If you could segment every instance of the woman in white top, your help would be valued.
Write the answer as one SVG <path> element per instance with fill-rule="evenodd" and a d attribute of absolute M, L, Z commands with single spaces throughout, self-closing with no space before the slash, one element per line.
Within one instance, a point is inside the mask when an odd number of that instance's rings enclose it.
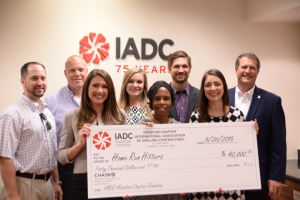
<path fill-rule="evenodd" d="M 123 78 L 121 91 L 120 95 L 119 102 L 118 101 L 119 108 L 124 109 L 126 113 L 127 124 L 133 125 L 141 119 L 147 117 L 149 112 L 149 108 L 147 104 L 147 99 L 146 94 L 148 90 L 148 86 L 147 77 L 145 72 L 142 68 L 130 68 L 125 74 Z"/>

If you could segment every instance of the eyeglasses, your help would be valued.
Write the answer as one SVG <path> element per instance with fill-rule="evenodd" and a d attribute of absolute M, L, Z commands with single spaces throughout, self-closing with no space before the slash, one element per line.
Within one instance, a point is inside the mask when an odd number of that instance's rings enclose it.
<path fill-rule="evenodd" d="M 41 119 L 45 121 L 47 123 L 45 125 L 47 130 L 51 130 L 51 128 L 52 128 L 50 123 L 48 121 L 46 117 L 43 113 L 39 113 L 41 114 L 39 115 Z"/>

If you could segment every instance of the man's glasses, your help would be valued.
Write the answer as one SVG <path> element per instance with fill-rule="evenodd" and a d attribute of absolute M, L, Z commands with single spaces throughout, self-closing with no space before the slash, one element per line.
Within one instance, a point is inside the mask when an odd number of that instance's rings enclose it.
<path fill-rule="evenodd" d="M 41 114 L 39 115 L 41 119 L 45 121 L 47 123 L 45 125 L 47 130 L 51 130 L 51 128 L 52 128 L 50 123 L 48 121 L 46 117 L 43 113 L 39 113 Z"/>

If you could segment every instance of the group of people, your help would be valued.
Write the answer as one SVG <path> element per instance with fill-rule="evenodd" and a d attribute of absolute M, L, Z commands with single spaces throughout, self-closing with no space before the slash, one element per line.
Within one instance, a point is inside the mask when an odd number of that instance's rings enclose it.
<path fill-rule="evenodd" d="M 173 194 L 130 197 L 124 197 L 145 200 L 156 199 L 187 199 L 191 200 L 214 199 L 271 199 L 279 196 L 281 185 L 285 180 L 286 154 L 286 139 L 285 118 L 281 103 L 281 98 L 256 86 L 255 82 L 260 69 L 260 62 L 257 56 L 252 53 L 241 54 L 236 60 L 235 67 L 237 78 L 237 86 L 229 90 L 225 78 L 219 70 L 215 69 L 208 70 L 203 76 L 201 81 L 200 90 L 190 85 L 188 79 L 192 68 L 191 59 L 185 51 L 177 51 L 169 56 L 168 67 L 173 80 L 170 84 L 163 81 L 157 81 L 148 89 L 147 75 L 141 68 L 131 68 L 124 75 L 119 99 L 117 103 L 113 79 L 104 69 L 94 69 L 89 73 L 84 60 L 79 56 L 72 56 L 67 59 L 64 71 L 68 84 L 64 87 L 48 95 L 44 100 L 40 100 L 47 88 L 46 69 L 41 63 L 33 62 L 26 63 L 21 69 L 21 80 L 24 90 L 21 99 L 10 106 L 0 114 L 0 164 L 2 179 L 0 179 L 0 200 L 9 199 L 43 199 L 47 200 L 60 199 L 87 199 L 87 170 L 86 137 L 90 136 L 90 125 L 126 125 L 145 124 L 151 126 L 155 124 L 184 123 L 205 123 L 254 121 L 253 125 L 258 133 L 257 137 L 262 190 L 252 191 L 222 191 L 221 188 L 213 192 L 202 192 L 186 194 Z M 108 199 L 124 199 L 123 197 L 107 198 Z"/>

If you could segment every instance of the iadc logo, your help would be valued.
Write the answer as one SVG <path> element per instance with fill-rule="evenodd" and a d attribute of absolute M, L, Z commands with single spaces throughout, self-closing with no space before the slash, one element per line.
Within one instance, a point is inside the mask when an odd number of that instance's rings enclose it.
<path fill-rule="evenodd" d="M 111 144 L 111 138 L 107 132 L 100 132 L 96 133 L 93 137 L 93 143 L 98 150 L 104 150 L 110 146 Z"/>
<path fill-rule="evenodd" d="M 109 53 L 103 49 L 109 50 L 109 43 L 105 43 L 106 39 L 101 33 L 98 34 L 94 42 L 94 39 L 96 35 L 96 33 L 90 33 L 89 36 L 84 36 L 80 41 L 80 47 L 79 52 L 84 54 L 83 55 L 84 60 L 85 59 L 87 63 L 91 62 L 92 59 L 94 55 L 93 64 L 94 63 L 97 64 L 101 61 L 100 60 L 98 54 L 98 52 L 102 61 L 103 60 L 109 55 Z M 104 43 L 103 45 L 100 46 L 102 48 L 97 48 L 98 44 L 99 43 Z M 83 53 L 85 52 L 90 51 L 88 50 L 93 50 L 92 52 L 88 53 Z M 90 45 L 89 41 L 93 44 L 94 48 L 92 48 L 92 45 Z M 95 51 L 93 49 L 97 49 L 96 54 Z M 95 53 L 96 56 L 95 57 L 94 54 Z"/>

